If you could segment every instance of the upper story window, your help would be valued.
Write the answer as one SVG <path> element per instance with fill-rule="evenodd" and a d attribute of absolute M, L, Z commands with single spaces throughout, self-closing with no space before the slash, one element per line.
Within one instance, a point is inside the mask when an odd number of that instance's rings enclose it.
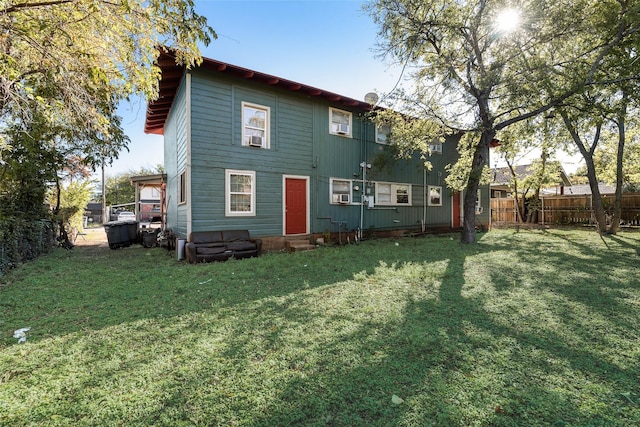
<path fill-rule="evenodd" d="M 442 206 L 442 187 L 440 186 L 428 186 L 427 194 L 428 198 L 428 206 Z"/>
<path fill-rule="evenodd" d="M 383 125 L 376 126 L 376 142 L 380 144 L 388 144 L 390 143 L 389 139 L 389 135 L 391 130 L 390 125 L 383 124 Z"/>
<path fill-rule="evenodd" d="M 412 203 L 411 185 L 409 184 L 375 183 L 375 200 L 378 205 L 405 205 L 410 206 Z"/>
<path fill-rule="evenodd" d="M 350 180 L 331 179 L 330 183 L 331 201 L 332 204 L 351 204 L 352 188 L 352 184 Z"/>
<path fill-rule="evenodd" d="M 431 154 L 442 154 L 442 142 L 438 138 L 434 138 L 434 139 L 429 146 L 429 147 Z"/>
<path fill-rule="evenodd" d="M 242 121 L 243 125 L 242 134 L 243 136 L 242 145 L 261 148 L 270 148 L 269 134 L 270 112 L 270 107 L 263 106 L 242 102 Z"/>
<path fill-rule="evenodd" d="M 352 113 L 329 107 L 329 131 L 331 134 L 344 136 L 348 137 L 352 137 Z"/>
<path fill-rule="evenodd" d="M 227 216 L 255 216 L 255 202 L 256 196 L 255 175 L 255 171 L 225 170 L 225 185 L 226 189 L 225 194 L 225 210 Z"/>

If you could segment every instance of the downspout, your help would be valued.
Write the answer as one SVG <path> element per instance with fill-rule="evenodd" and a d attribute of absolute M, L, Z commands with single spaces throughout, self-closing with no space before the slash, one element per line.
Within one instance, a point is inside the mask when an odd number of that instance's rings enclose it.
<path fill-rule="evenodd" d="M 426 166 L 423 165 L 423 216 L 422 220 L 421 229 L 422 233 L 424 233 L 426 228 L 427 204 L 428 197 L 427 188 L 427 170 Z"/>
<path fill-rule="evenodd" d="M 185 80 L 186 85 L 185 90 L 186 90 L 185 99 L 186 106 L 185 110 L 186 140 L 186 169 L 185 173 L 186 200 L 187 204 L 186 209 L 186 239 L 192 233 L 192 210 L 191 179 L 191 119 L 191 73 L 186 73 Z"/>
<path fill-rule="evenodd" d="M 361 234 L 357 237 L 361 240 L 361 235 L 363 228 L 364 203 L 364 199 L 366 192 L 366 174 L 367 164 L 364 160 L 360 165 L 362 169 L 362 181 L 363 179 L 361 193 L 362 193 L 360 203 L 360 219 L 359 234 Z"/>
<path fill-rule="evenodd" d="M 364 210 L 364 198 L 366 194 L 366 167 L 367 163 L 365 158 L 366 154 L 366 150 L 365 146 L 366 142 L 366 127 L 364 121 L 361 121 L 360 125 L 361 129 L 360 158 L 363 159 L 360 165 L 362 168 L 362 183 L 360 205 L 360 220 L 359 231 L 357 234 L 357 239 L 361 241 L 362 235 L 363 226 Z"/>

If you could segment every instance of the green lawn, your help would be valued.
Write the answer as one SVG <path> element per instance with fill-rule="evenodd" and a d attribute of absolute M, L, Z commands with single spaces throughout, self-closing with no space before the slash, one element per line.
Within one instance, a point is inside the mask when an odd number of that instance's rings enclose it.
<path fill-rule="evenodd" d="M 0 277 L 0 425 L 110 425 L 173 426 L 185 425 L 302 426 L 621 426 L 640 425 L 640 233 L 628 231 L 602 239 L 593 230 L 495 231 L 481 234 L 477 245 L 461 245 L 458 235 L 378 240 L 293 254 L 268 253 L 259 258 L 201 265 L 179 262 L 163 249 L 135 247 L 117 250 L 88 247 L 57 251 Z M 15 329 L 31 327 L 24 345 L 12 336 Z"/>

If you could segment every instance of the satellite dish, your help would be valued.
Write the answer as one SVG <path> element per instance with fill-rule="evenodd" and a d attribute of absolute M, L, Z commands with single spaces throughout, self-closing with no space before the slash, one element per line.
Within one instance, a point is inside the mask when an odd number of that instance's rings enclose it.
<path fill-rule="evenodd" d="M 374 105 L 378 102 L 379 98 L 377 94 L 373 92 L 370 92 L 366 94 L 364 98 L 365 102 L 369 103 L 370 105 Z"/>

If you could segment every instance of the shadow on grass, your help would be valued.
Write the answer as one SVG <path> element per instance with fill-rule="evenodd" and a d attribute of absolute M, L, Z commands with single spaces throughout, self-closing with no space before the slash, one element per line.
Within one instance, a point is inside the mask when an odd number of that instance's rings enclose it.
<path fill-rule="evenodd" d="M 219 309 L 258 300 L 286 295 L 305 289 L 321 287 L 350 279 L 359 272 L 371 272 L 380 261 L 389 263 L 421 261 L 428 255 L 418 240 L 405 240 L 403 245 L 412 245 L 413 251 L 395 250 L 394 241 L 376 242 L 386 246 L 389 250 L 368 252 L 366 244 L 326 248 L 306 253 L 268 253 L 260 257 L 216 263 L 193 265 L 175 259 L 175 254 L 159 248 L 147 249 L 137 245 L 112 251 L 104 246 L 79 246 L 70 251 L 59 250 L 54 255 L 42 258 L 22 267 L 2 278 L 0 313 L 4 321 L 0 326 L 2 337 L 10 336 L 14 329 L 30 325 L 30 341 L 92 330 L 98 330 L 126 322 L 176 316 L 204 310 Z M 0 345 L 16 345 L 16 340 L 0 338 Z M 11 286 L 24 282 L 27 286 Z"/>
<path fill-rule="evenodd" d="M 615 254 L 604 254 L 580 239 L 553 235 L 526 245 L 527 233 L 503 234 L 467 248 L 444 238 L 375 242 L 302 254 L 274 254 L 256 259 L 196 266 L 178 263 L 164 253 L 135 248 L 85 256 L 84 264 L 90 264 L 93 256 L 109 256 L 110 262 L 90 271 L 96 279 L 91 286 L 81 284 L 86 277 L 81 262 L 67 277 L 46 263 L 35 268 L 51 272 L 59 287 L 38 281 L 24 296 L 36 298 L 39 291 L 47 294 L 33 305 L 40 310 L 23 321 L 52 322 L 51 339 L 79 331 L 88 336 L 75 344 L 70 336 L 60 352 L 91 354 L 83 365 L 84 373 L 70 372 L 58 374 L 66 380 L 65 394 L 78 397 L 70 405 L 85 403 L 83 423 L 126 420 L 137 425 L 344 425 L 631 425 L 640 420 L 637 406 L 626 404 L 620 394 L 637 395 L 638 368 L 628 360 L 615 358 L 615 350 L 606 351 L 602 334 L 630 335 L 637 331 L 638 308 L 619 316 L 610 312 L 629 308 L 607 289 L 638 288 L 637 278 L 623 283 L 597 265 L 605 263 L 621 270 L 629 266 Z M 531 251 L 542 256 L 542 265 L 522 263 Z M 116 414 L 90 417 L 100 407 L 112 408 Z M 64 290 L 84 293 L 81 298 L 64 299 Z M 567 255 L 566 245 L 580 248 L 579 254 Z M 570 264 L 580 262 L 581 270 L 568 274 Z M 13 305 L 25 310 L 33 306 L 14 300 Z M 510 262 L 495 264 L 501 256 L 512 257 Z M 122 399 L 125 389 L 137 390 Z M 111 329 L 108 338 L 99 329 Z M 404 401 L 394 404 L 394 394 Z M 594 313 L 603 317 L 592 323 Z M 13 374 L 25 379 L 27 372 Z M 629 335 L 624 342 L 635 342 Z"/>
<path fill-rule="evenodd" d="M 354 366 L 347 363 L 290 382 L 279 394 L 278 403 L 269 409 L 254 425 L 297 424 L 302 425 L 505 425 L 628 425 L 624 410 L 634 410 L 637 421 L 638 409 L 623 397 L 631 390 L 637 395 L 636 379 L 639 373 L 633 362 L 626 364 L 613 362 L 610 356 L 588 346 L 598 331 L 581 330 L 579 325 L 571 325 L 567 333 L 537 328 L 535 324 L 524 331 L 519 323 L 508 324 L 487 313 L 486 299 L 463 296 L 463 288 L 468 285 L 463 273 L 466 256 L 450 256 L 439 289 L 439 299 L 408 300 L 402 320 L 393 325 L 365 324 L 344 339 L 357 344 L 353 354 L 366 358 L 365 362 Z M 600 292 L 579 301 L 601 310 Z M 395 406 L 391 400 L 392 393 L 402 396 L 406 402 Z M 566 263 L 566 253 L 549 254 L 559 262 Z M 330 342 L 326 348 L 331 353 L 342 344 Z M 578 377 L 576 384 L 567 386 L 567 375 Z M 558 272 L 552 271 L 541 280 L 543 284 Z M 512 246 L 493 246 L 494 250 L 511 250 Z M 595 256 L 597 252 L 584 245 L 582 249 Z M 637 324 L 618 324 L 622 328 L 636 328 Z M 241 347 L 234 349 L 233 357 L 242 354 Z M 572 333 L 585 341 L 578 343 Z M 386 329 L 385 335 L 372 332 Z M 605 298 L 605 304 L 613 302 Z M 438 261 L 430 257 L 429 262 Z"/>

